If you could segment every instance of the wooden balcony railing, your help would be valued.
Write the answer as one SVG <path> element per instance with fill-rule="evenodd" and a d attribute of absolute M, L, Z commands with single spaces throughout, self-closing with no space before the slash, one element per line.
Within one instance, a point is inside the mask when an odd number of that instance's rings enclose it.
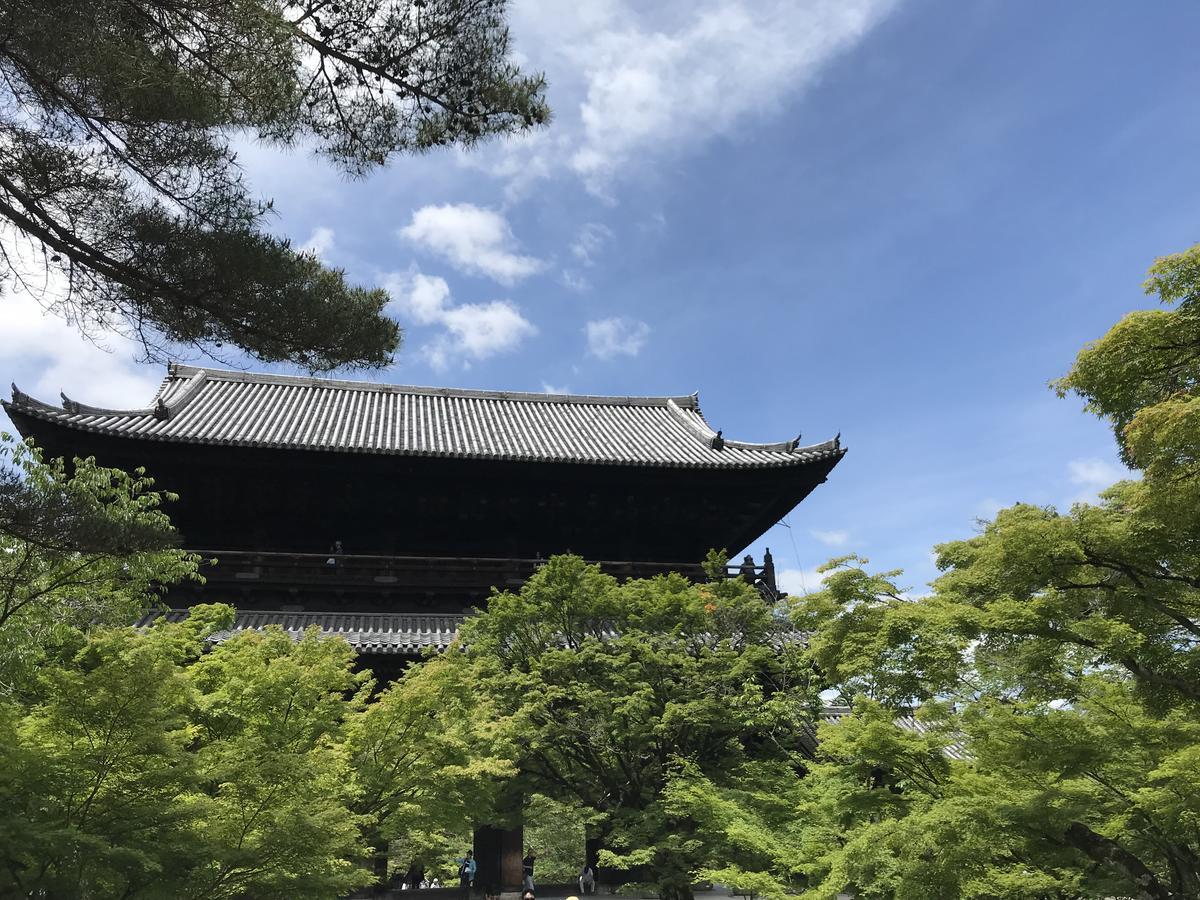
<path fill-rule="evenodd" d="M 212 550 L 196 550 L 205 560 L 217 560 L 201 569 L 210 586 L 238 586 L 243 590 L 269 586 L 276 589 L 362 591 L 417 592 L 431 596 L 485 597 L 491 587 L 516 590 L 546 561 L 542 559 L 512 559 L 461 557 L 419 557 Z M 597 561 L 605 572 L 621 580 L 649 577 L 673 570 L 699 582 L 709 580 L 701 565 L 645 561 Z M 745 563 L 727 566 L 726 577 L 740 577 L 757 585 L 767 600 L 773 602 L 780 597 L 775 581 L 773 566 L 768 558 L 763 564 Z"/>

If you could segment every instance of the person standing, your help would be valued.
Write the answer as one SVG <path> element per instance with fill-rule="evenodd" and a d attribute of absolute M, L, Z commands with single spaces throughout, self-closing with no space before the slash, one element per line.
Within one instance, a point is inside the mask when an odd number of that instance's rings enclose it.
<path fill-rule="evenodd" d="M 534 892 L 535 888 L 533 877 L 536 858 L 536 854 L 534 850 L 530 849 L 522 861 L 523 869 L 523 891 Z"/>
<path fill-rule="evenodd" d="M 464 900 L 470 897 L 470 890 L 475 878 L 477 867 L 476 859 L 474 859 L 472 850 L 468 850 L 463 858 L 456 860 L 459 866 L 458 872 L 459 876 L 459 884 L 462 889 Z"/>
<path fill-rule="evenodd" d="M 594 868 L 586 861 L 579 875 L 579 884 L 580 890 L 583 895 L 589 895 L 594 893 L 596 884 Z"/>

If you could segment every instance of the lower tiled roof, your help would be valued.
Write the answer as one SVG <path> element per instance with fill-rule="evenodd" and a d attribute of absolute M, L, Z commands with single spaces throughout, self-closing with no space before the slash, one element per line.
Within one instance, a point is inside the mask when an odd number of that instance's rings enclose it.
<path fill-rule="evenodd" d="M 220 642 L 241 631 L 262 629 L 272 625 L 280 627 L 297 640 L 310 627 L 316 626 L 323 637 L 341 636 L 361 654 L 418 655 L 428 649 L 443 650 L 448 648 L 465 616 L 440 614 L 336 613 L 273 611 L 238 611 L 232 628 L 212 635 L 211 641 Z M 187 617 L 187 609 L 149 612 L 138 622 L 138 627 L 146 627 L 160 619 L 177 623 Z"/>
<path fill-rule="evenodd" d="M 323 637 L 341 636 L 360 654 L 370 655 L 382 654 L 416 656 L 429 649 L 440 651 L 449 648 L 466 616 L 444 614 L 335 613 L 273 611 L 238 611 L 232 628 L 215 633 L 209 640 L 218 643 L 244 630 L 259 630 L 276 625 L 297 640 L 311 627 L 316 626 Z M 137 623 L 138 628 L 147 628 L 157 621 L 180 622 L 188 616 L 188 609 L 147 612 Z M 896 716 L 893 723 L 900 729 L 916 733 L 927 733 L 932 725 L 910 714 Z M 821 710 L 820 723 L 836 724 L 853 711 L 848 706 L 826 706 Z M 971 758 L 961 743 L 955 742 L 944 748 L 943 753 L 951 759 L 966 760 Z M 817 749 L 817 731 L 813 726 L 804 738 L 805 748 L 811 755 Z M 786 636 L 794 640 L 799 632 Z"/>

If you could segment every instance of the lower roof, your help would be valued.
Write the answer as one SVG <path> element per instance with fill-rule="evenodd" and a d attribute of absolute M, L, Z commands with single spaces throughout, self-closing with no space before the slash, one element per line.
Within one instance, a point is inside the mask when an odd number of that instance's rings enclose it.
<path fill-rule="evenodd" d="M 443 614 L 389 614 L 294 612 L 282 611 L 239 611 L 231 628 L 214 633 L 209 639 L 211 643 L 219 643 L 241 632 L 277 626 L 297 641 L 310 628 L 316 627 L 321 637 L 341 636 L 360 654 L 365 656 L 384 655 L 419 656 L 428 650 L 443 651 L 449 648 L 466 616 Z M 146 628 L 158 621 L 182 622 L 190 612 L 185 609 L 151 611 L 141 618 L 135 627 Z M 908 711 L 894 717 L 894 725 L 901 730 L 923 734 L 936 727 Z M 828 705 L 821 710 L 819 723 L 833 726 L 853 713 L 847 706 Z M 953 742 L 942 750 L 945 757 L 968 761 L 971 757 L 961 742 Z M 801 739 L 808 754 L 815 754 L 817 747 L 817 732 L 815 724 Z M 797 633 L 793 633 L 789 639 L 804 639 Z"/>
<path fill-rule="evenodd" d="M 246 630 L 262 630 L 269 626 L 277 626 L 294 639 L 302 637 L 309 628 L 316 627 L 322 637 L 343 637 L 359 654 L 417 656 L 430 649 L 440 651 L 449 648 L 465 616 L 446 614 L 329 613 L 277 611 L 238 611 L 232 628 L 212 634 L 209 641 L 218 643 Z M 140 628 L 148 627 L 157 621 L 180 622 L 188 617 L 188 609 L 152 611 L 143 616 L 136 625 Z"/>

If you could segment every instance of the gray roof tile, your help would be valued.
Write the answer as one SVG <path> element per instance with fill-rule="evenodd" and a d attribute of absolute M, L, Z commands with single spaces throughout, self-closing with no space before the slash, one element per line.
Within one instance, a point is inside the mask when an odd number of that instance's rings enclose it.
<path fill-rule="evenodd" d="M 147 408 L 121 411 L 86 406 L 64 397 L 61 409 L 34 399 L 13 388 L 13 400 L 4 404 L 19 412 L 81 430 L 149 440 L 206 444 L 485 459 L 706 468 L 752 468 L 793 466 L 842 456 L 839 438 L 803 448 L 796 440 L 765 445 L 719 440 L 702 415 L 697 395 L 674 397 L 617 397 L 501 392 L 400 386 L 300 377 L 246 373 L 173 365 L 153 401 Z"/>
<path fill-rule="evenodd" d="M 216 644 L 245 630 L 261 630 L 272 625 L 278 626 L 295 639 L 299 639 L 309 627 L 317 626 L 322 637 L 341 636 L 360 653 L 370 654 L 417 655 L 427 649 L 446 650 L 453 640 L 465 616 L 441 614 L 331 613 L 239 610 L 232 628 L 215 634 L 209 639 Z M 176 610 L 148 612 L 136 625 L 144 629 L 160 619 L 170 622 L 180 622 L 188 616 L 188 610 Z"/>

